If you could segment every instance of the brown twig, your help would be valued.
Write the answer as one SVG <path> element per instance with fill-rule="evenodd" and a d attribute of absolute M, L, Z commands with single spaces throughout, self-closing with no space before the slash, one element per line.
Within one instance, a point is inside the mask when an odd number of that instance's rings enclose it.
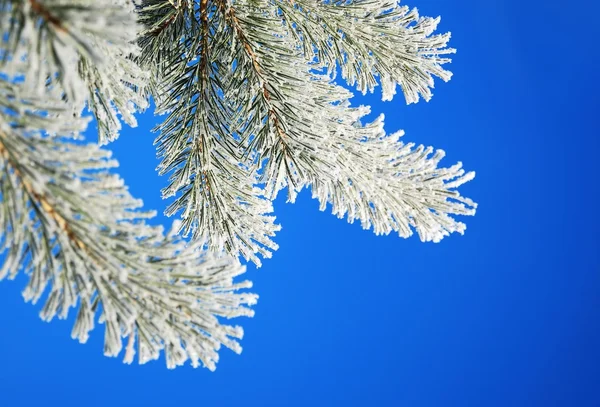
<path fill-rule="evenodd" d="M 237 38 L 243 45 L 245 51 L 251 62 L 260 84 L 263 97 L 268 107 L 268 115 L 274 125 L 280 140 L 283 146 L 284 153 L 291 158 L 291 150 L 286 141 L 287 135 L 278 116 L 278 113 L 273 105 L 271 95 L 267 88 L 267 82 L 263 74 L 262 69 L 248 39 L 247 38 L 232 7 L 227 8 L 224 1 L 220 0 L 219 4 L 223 14 L 229 18 L 236 33 Z"/>
<path fill-rule="evenodd" d="M 39 207 L 51 217 L 51 218 L 67 236 L 67 237 L 81 249 L 87 252 L 88 250 L 85 244 L 76 234 L 70 226 L 68 222 L 60 213 L 55 210 L 53 205 L 48 200 L 46 196 L 36 191 L 33 186 L 23 174 L 18 164 L 10 154 L 2 140 L 6 135 L 0 132 L 0 154 L 12 168 L 15 174 L 21 181 L 23 187 L 29 196 L 32 203 Z"/>
<path fill-rule="evenodd" d="M 42 3 L 37 0 L 29 0 L 30 6 L 32 11 L 37 14 L 45 20 L 55 26 L 56 29 L 63 32 L 67 32 L 67 30 L 62 23 L 60 19 L 51 13 Z"/>
<path fill-rule="evenodd" d="M 208 42 L 209 32 L 208 5 L 208 0 L 201 0 L 200 7 L 200 15 L 202 31 L 202 36 L 201 40 L 202 48 L 202 54 L 199 63 L 199 67 L 201 75 L 198 82 L 202 88 L 205 86 L 209 86 L 208 81 L 208 75 L 207 71 L 209 65 L 208 61 L 209 57 L 209 40 Z M 201 172 L 201 176 L 202 184 L 205 188 L 206 192 L 210 195 L 211 191 L 210 184 L 210 180 L 207 172 L 204 168 Z M 199 150 L 202 154 L 202 149 L 205 148 L 201 140 L 201 136 L 197 140 Z M 203 93 L 203 89 L 199 90 Z"/>

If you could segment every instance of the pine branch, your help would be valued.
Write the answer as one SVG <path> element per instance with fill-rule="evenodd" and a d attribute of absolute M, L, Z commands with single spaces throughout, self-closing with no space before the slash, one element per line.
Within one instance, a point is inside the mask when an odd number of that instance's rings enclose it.
<path fill-rule="evenodd" d="M 402 143 L 397 140 L 403 133 L 387 135 L 383 129 L 383 116 L 378 119 L 353 134 L 358 138 L 353 140 L 346 137 L 334 137 L 338 143 L 343 143 L 336 160 L 334 176 L 320 177 L 311 183 L 314 198 L 320 201 L 322 211 L 330 202 L 334 214 L 341 218 L 347 216 L 348 221 L 360 220 L 364 229 L 372 228 L 376 234 L 388 234 L 393 231 L 405 238 L 410 237 L 415 229 L 421 240 L 437 242 L 454 232 L 463 233 L 466 228 L 464 223 L 456 221 L 451 215 L 474 215 L 477 205 L 471 199 L 461 196 L 456 188 L 474 178 L 475 172 L 465 173 L 460 162 L 449 168 L 438 167 L 445 154 L 441 149 L 434 152 L 433 148 Z"/>
<path fill-rule="evenodd" d="M 64 139 L 86 126 L 77 120 L 71 122 L 21 98 L 11 84 L 4 83 L 0 95 L 0 222 L 4 262 L 0 278 L 14 278 L 21 269 L 30 275 L 29 283 L 23 294 L 26 300 L 36 302 L 50 289 L 40 316 L 44 319 L 66 318 L 70 308 L 80 304 L 72 336 L 82 342 L 86 342 L 98 312 L 105 327 L 105 355 L 112 356 L 119 354 L 123 346 L 121 337 L 129 337 L 124 360 L 130 364 L 137 350 L 140 364 L 156 358 L 164 348 L 168 367 L 173 368 L 189 359 L 194 367 L 203 364 L 213 370 L 218 359 L 217 351 L 222 344 L 240 353 L 241 349 L 235 338 L 243 336 L 241 328 L 220 324 L 219 317 L 251 316 L 253 312 L 245 306 L 255 304 L 257 296 L 235 291 L 252 286 L 249 282 L 234 283 L 233 278 L 245 272 L 243 267 L 230 257 L 218 257 L 203 250 L 202 241 L 189 246 L 173 235 L 164 236 L 161 228 L 147 225 L 143 220 L 152 217 L 154 213 L 138 211 L 141 202 L 132 198 L 120 179 L 109 171 L 118 164 L 109 158 L 110 154 L 96 146 L 70 142 Z M 53 129 L 55 136 L 42 136 L 41 129 Z M 40 129 L 30 126 L 35 122 L 44 126 Z"/>
<path fill-rule="evenodd" d="M 475 173 L 464 174 L 460 164 L 447 169 L 436 167 L 444 153 L 439 151 L 431 160 L 427 157 L 433 150 L 420 147 L 411 152 L 413 144 L 407 146 L 397 142 L 398 136 L 385 136 L 382 118 L 368 125 L 360 125 L 360 119 L 369 111 L 364 108 L 350 108 L 351 93 L 331 83 L 331 77 L 314 73 L 312 65 L 306 63 L 299 49 L 285 40 L 293 37 L 284 29 L 276 11 L 269 9 L 265 2 L 260 9 L 252 5 L 237 4 L 235 12 L 231 4 L 225 12 L 246 58 L 238 57 L 235 75 L 246 78 L 249 89 L 260 89 L 251 97 L 254 103 L 246 102 L 240 106 L 252 106 L 253 110 L 247 110 L 244 114 L 250 117 L 262 114 L 253 128 L 247 127 L 245 131 L 254 137 L 247 148 L 260 149 L 261 156 L 268 159 L 263 175 L 271 197 L 287 184 L 291 201 L 304 185 L 313 187 L 313 196 L 319 199 L 323 210 L 328 202 L 333 204 L 333 212 L 342 218 L 347 213 L 349 221 L 359 218 L 365 228 L 373 227 L 377 234 L 396 232 L 403 237 L 411 236 L 413 227 L 424 241 L 437 241 L 452 232 L 464 232 L 464 223 L 455 221 L 450 215 L 473 215 L 476 205 L 470 200 L 461 196 L 453 189 L 471 179 Z M 238 11 L 244 17 L 237 17 Z"/>
<path fill-rule="evenodd" d="M 278 246 L 271 240 L 279 226 L 274 224 L 271 200 L 286 186 L 290 202 L 303 187 L 310 187 L 324 210 L 331 203 L 333 213 L 382 235 L 393 231 L 406 238 L 416 231 L 423 241 L 438 241 L 453 232 L 462 233 L 466 227 L 453 216 L 475 214 L 476 204 L 455 189 L 475 176 L 457 164 L 446 168 L 439 166 L 445 152 L 399 141 L 400 133 L 387 135 L 381 117 L 370 123 L 361 123 L 370 108 L 350 105 L 351 92 L 333 82 L 338 68 L 348 84 L 365 93 L 381 83 L 384 100 L 392 99 L 399 84 L 408 103 L 430 98 L 435 76 L 448 81 L 449 34 L 433 34 L 440 19 L 423 18 L 395 1 L 363 0 L 320 2 L 301 0 L 144 0 L 135 6 L 128 0 L 0 0 L 2 76 L 0 85 L 0 243 L 5 256 L 0 278 L 13 278 L 23 269 L 30 277 L 24 296 L 35 303 L 49 291 L 41 314 L 44 319 L 65 318 L 70 307 L 80 306 L 72 335 L 85 343 L 98 312 L 105 325 L 105 354 L 113 356 L 122 351 L 122 337 L 128 337 L 124 360 L 132 362 L 136 343 L 140 362 L 156 359 L 164 348 L 169 368 L 189 361 L 214 369 L 221 343 L 237 351 L 241 328 L 221 324 L 220 319 L 251 314 L 256 295 L 236 292 L 251 285 L 232 281 L 245 271 L 233 257 L 220 257 L 223 251 L 258 263 Z M 116 164 L 105 150 L 75 140 L 88 124 L 81 111 L 87 106 L 97 118 L 100 144 L 117 138 L 121 119 L 135 126 L 134 112 L 144 107 L 150 96 L 165 119 L 156 129 L 160 174 L 170 174 L 163 196 L 175 198 L 165 213 L 183 218 L 169 236 L 144 221 L 154 214 L 140 210 L 141 202 L 132 198 L 120 179 L 110 171 Z M 189 245 L 175 235 L 193 235 Z"/>
<path fill-rule="evenodd" d="M 126 0 L 111 1 L 107 0 L 71 0 L 66 3 L 62 0 L 1 0 L 0 5 L 0 30 L 3 34 L 2 54 L 4 61 L 2 69 L 9 77 L 26 76 L 25 83 L 31 94 L 42 95 L 49 89 L 62 95 L 73 107 L 75 114 L 80 115 L 86 105 L 97 119 L 99 143 L 104 144 L 116 138 L 121 127 L 120 117 L 131 126 L 136 126 L 134 112 L 147 106 L 144 88 L 147 75 L 132 60 L 139 50 L 132 42 L 137 37 L 137 25 L 132 4 Z"/>
<path fill-rule="evenodd" d="M 173 59 L 186 52 L 180 45 L 179 40 L 190 37 L 194 37 L 197 32 L 197 20 L 191 17 L 194 13 L 194 6 L 195 2 L 184 0 L 167 1 L 161 0 L 144 0 L 136 8 L 139 22 L 142 28 L 138 39 L 138 43 L 142 51 L 137 58 L 138 63 L 147 70 L 152 72 L 151 79 L 152 91 L 156 90 L 161 72 L 167 69 Z"/>
<path fill-rule="evenodd" d="M 274 83 L 278 82 L 271 72 L 261 66 L 257 52 L 262 52 L 261 59 L 281 58 L 285 56 L 290 64 L 299 63 L 281 50 L 271 50 L 272 54 L 265 52 L 264 45 L 256 47 L 245 33 L 250 31 L 243 24 L 237 16 L 233 6 L 224 0 L 219 0 L 219 8 L 233 29 L 239 50 L 235 54 L 236 60 L 241 61 L 232 74 L 233 82 L 247 81 L 250 85 L 245 89 L 246 95 L 237 110 L 241 110 L 244 106 L 252 105 L 254 109 L 245 113 L 251 118 L 245 128 L 240 129 L 243 136 L 242 143 L 253 138 L 246 147 L 246 155 L 250 155 L 251 150 L 260 152 L 256 161 L 260 163 L 264 157 L 270 157 L 269 166 L 284 171 L 288 182 L 292 185 L 290 189 L 290 201 L 295 199 L 295 192 L 302 188 L 302 167 L 298 162 L 298 158 L 294 149 L 290 147 L 289 136 L 286 132 L 284 113 L 284 108 L 298 109 L 284 100 L 280 91 L 275 91 Z M 272 183 L 267 185 L 268 196 L 273 199 L 280 187 Z M 259 89 L 258 94 L 252 92 L 250 88 Z M 276 37 L 278 33 L 276 32 L 271 36 Z M 244 69 L 245 64 L 248 68 Z"/>
<path fill-rule="evenodd" d="M 159 156 L 163 159 L 158 169 L 161 174 L 171 173 L 169 186 L 163 190 L 163 197 L 178 196 L 165 212 L 169 216 L 182 211 L 182 230 L 184 234 L 193 233 L 193 239 L 207 239 L 210 249 L 218 251 L 224 249 L 235 255 L 239 255 L 260 265 L 260 261 L 256 253 L 268 258 L 277 247 L 270 238 L 280 228 L 274 223 L 274 218 L 266 215 L 272 211 L 271 203 L 262 196 L 262 191 L 254 186 L 256 176 L 253 169 L 241 162 L 241 153 L 231 135 L 231 117 L 233 113 L 223 98 L 222 72 L 217 67 L 223 63 L 221 44 L 227 40 L 227 28 L 214 11 L 214 4 L 209 1 L 201 1 L 197 16 L 190 16 L 194 35 L 188 35 L 180 40 L 180 44 L 187 44 L 171 63 L 160 75 L 161 87 L 156 90 L 158 112 L 169 112 L 167 119 L 156 129 L 162 133 L 156 139 Z"/>
<path fill-rule="evenodd" d="M 439 20 L 419 17 L 417 12 L 392 2 L 361 0 L 328 3 L 281 0 L 207 0 L 183 10 L 180 3 L 166 4 L 151 0 L 140 7 L 146 27 L 144 54 L 166 47 L 155 73 L 155 93 L 160 111 L 170 114 L 159 128 L 158 151 L 163 160 L 159 169 L 161 173 L 171 173 L 170 185 L 163 192 L 165 196 L 180 195 L 167 211 L 171 214 L 183 210 L 184 232 L 201 230 L 233 253 L 261 250 L 244 236 L 271 236 L 273 231 L 259 216 L 266 212 L 244 211 L 228 223 L 222 213 L 239 213 L 239 206 L 226 204 L 257 195 L 248 191 L 258 182 L 254 176 L 259 173 L 266 197 L 273 200 L 279 191 L 287 187 L 290 202 L 303 187 L 310 186 L 324 209 L 331 202 L 334 213 L 351 221 L 359 218 L 363 226 L 379 234 L 394 231 L 405 238 L 416 230 L 423 241 L 436 241 L 453 232 L 463 232 L 466 225 L 454 219 L 453 215 L 474 215 L 476 204 L 455 189 L 475 175 L 463 171 L 460 163 L 448 168 L 438 167 L 444 152 L 400 142 L 397 135 L 385 135 L 382 119 L 362 125 L 369 108 L 350 106 L 352 93 L 333 83 L 335 69 L 341 68 L 343 78 L 362 91 L 372 90 L 380 80 L 384 99 L 391 99 L 399 83 L 409 103 L 430 98 L 434 75 L 447 81 L 451 74 L 442 68 L 453 49 L 447 48 L 449 34 L 433 34 Z M 242 225 L 249 225 L 246 235 L 237 231 Z M 217 163 L 228 164 L 215 171 Z"/>
<path fill-rule="evenodd" d="M 417 10 L 400 5 L 395 1 L 361 0 L 325 2 L 274 0 L 284 17 L 289 29 L 296 32 L 306 56 L 310 59 L 315 58 L 334 74 L 337 65 L 341 68 L 342 76 L 351 86 L 355 85 L 360 92 L 373 91 L 379 78 L 382 88 L 383 100 L 391 100 L 396 92 L 396 85 L 400 85 L 409 104 L 418 102 L 421 95 L 426 101 L 431 98 L 435 75 L 447 82 L 452 75 L 441 66 L 450 62 L 448 55 L 456 52 L 447 46 L 451 33 L 432 35 L 440 22 L 439 18 L 420 17 Z"/>

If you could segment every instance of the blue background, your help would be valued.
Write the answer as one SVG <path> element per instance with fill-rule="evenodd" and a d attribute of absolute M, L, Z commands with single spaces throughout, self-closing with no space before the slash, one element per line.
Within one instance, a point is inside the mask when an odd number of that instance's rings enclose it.
<path fill-rule="evenodd" d="M 587 2 L 446 0 L 411 0 L 423 15 L 443 15 L 441 30 L 453 32 L 452 45 L 459 50 L 450 69 L 456 74 L 449 84 L 438 82 L 432 102 L 406 106 L 401 98 L 382 104 L 378 94 L 356 101 L 372 103 L 376 112 L 386 112 L 388 130 L 406 129 L 406 139 L 446 150 L 446 165 L 459 160 L 479 175 L 461 191 L 481 204 L 476 217 L 463 219 L 469 225 L 465 236 L 455 235 L 438 244 L 423 244 L 416 238 L 380 237 L 317 210 L 318 204 L 304 191 L 296 205 L 285 204 L 283 197 L 276 201 L 276 213 L 283 228 L 277 238 L 281 250 L 258 271 L 250 266 L 248 274 L 260 296 L 256 318 L 240 321 L 246 330 L 241 357 L 224 349 L 216 373 L 184 367 L 170 372 L 159 362 L 129 366 L 102 356 L 102 329 L 97 328 L 87 346 L 69 339 L 71 324 L 60 320 L 47 325 L 37 318 L 37 308 L 23 302 L 19 292 L 26 279 L 0 283 L 0 406 L 235 406 L 600 406 L 600 272 L 597 193 L 599 166 L 598 5 Z M 167 181 L 154 173 L 156 162 L 149 129 L 158 119 L 147 113 L 138 129 L 128 129 L 113 146 L 132 191 L 152 208 L 165 208 L 158 191 Z"/>

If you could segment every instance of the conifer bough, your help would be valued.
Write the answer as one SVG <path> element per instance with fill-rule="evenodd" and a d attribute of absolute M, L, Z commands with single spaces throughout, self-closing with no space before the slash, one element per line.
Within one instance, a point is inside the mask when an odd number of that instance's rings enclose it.
<path fill-rule="evenodd" d="M 0 0 L 2 33 L 0 91 L 0 215 L 2 263 L 0 278 L 14 278 L 21 269 L 30 277 L 23 296 L 34 303 L 44 296 L 42 319 L 66 318 L 70 307 L 78 308 L 72 336 L 85 343 L 97 317 L 105 326 L 105 355 L 116 356 L 125 344 L 125 362 L 131 362 L 136 352 L 141 363 L 154 359 L 164 350 L 169 368 L 186 362 L 214 369 L 220 344 L 240 352 L 241 327 L 224 325 L 222 319 L 250 315 L 257 296 L 245 291 L 252 283 L 233 281 L 246 270 L 238 261 L 239 256 L 258 265 L 278 247 L 272 239 L 279 228 L 272 213 L 272 201 L 284 188 L 291 203 L 303 188 L 310 188 L 322 211 L 330 205 L 334 214 L 380 234 L 395 232 L 405 238 L 417 232 L 422 241 L 438 241 L 453 232 L 463 233 L 465 226 L 453 216 L 474 214 L 476 204 L 455 189 L 473 178 L 459 163 L 449 167 L 438 166 L 445 152 L 401 141 L 402 132 L 386 134 L 382 117 L 364 123 L 369 107 L 351 105 L 352 88 L 364 93 L 380 86 L 383 100 L 392 100 L 399 86 L 408 104 L 431 99 L 435 76 L 447 82 L 451 75 L 444 67 L 454 50 L 446 47 L 451 35 L 434 33 L 440 20 L 426 17 L 394 1 L 374 0 L 323 1 L 293 0 Z M 155 130 L 160 173 L 170 175 L 162 197 L 173 197 L 166 214 L 180 217 L 169 234 L 145 222 L 154 213 L 144 212 L 112 169 L 118 165 L 101 146 L 117 138 L 123 121 L 135 127 L 135 113 L 146 108 L 151 97 L 164 118 Z M 90 118 L 89 111 L 97 123 L 98 143 L 89 145 L 80 140 Z"/>

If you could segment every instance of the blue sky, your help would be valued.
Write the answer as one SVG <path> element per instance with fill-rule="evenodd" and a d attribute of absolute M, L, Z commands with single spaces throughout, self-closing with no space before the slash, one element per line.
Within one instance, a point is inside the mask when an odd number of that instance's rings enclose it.
<path fill-rule="evenodd" d="M 477 170 L 477 178 L 461 190 L 480 204 L 477 216 L 464 219 L 468 226 L 465 236 L 455 235 L 438 244 L 423 244 L 416 238 L 379 237 L 321 211 L 306 191 L 294 206 L 277 199 L 274 209 L 283 228 L 276 238 L 281 248 L 259 271 L 250 266 L 248 274 L 260 296 L 255 318 L 242 321 L 246 333 L 240 357 L 224 349 L 216 372 L 186 367 L 169 372 L 161 362 L 129 366 L 102 356 L 102 329 L 97 329 L 86 346 L 69 339 L 71 324 L 60 320 L 46 325 L 37 316 L 38 308 L 22 302 L 23 278 L 0 284 L 0 406 L 240 406 L 518 406 L 600 406 L 600 261 L 598 231 L 600 224 L 596 198 L 599 142 L 598 23 L 599 6 L 580 0 L 560 3 L 551 1 L 504 2 L 465 0 L 414 0 L 407 4 L 418 7 L 423 15 L 442 15 L 441 29 L 453 32 L 452 46 L 459 49 L 451 68 L 455 75 L 449 83 L 438 82 L 432 102 L 406 106 L 401 98 L 383 104 L 377 94 L 356 100 L 386 114 L 388 131 L 406 130 L 405 139 L 445 149 L 447 165 L 461 160 L 467 169 Z M 144 114 L 139 128 L 126 130 L 113 147 L 132 192 L 153 208 L 165 208 L 158 191 L 167 181 L 154 173 L 156 162 L 149 129 L 159 119 Z"/>

